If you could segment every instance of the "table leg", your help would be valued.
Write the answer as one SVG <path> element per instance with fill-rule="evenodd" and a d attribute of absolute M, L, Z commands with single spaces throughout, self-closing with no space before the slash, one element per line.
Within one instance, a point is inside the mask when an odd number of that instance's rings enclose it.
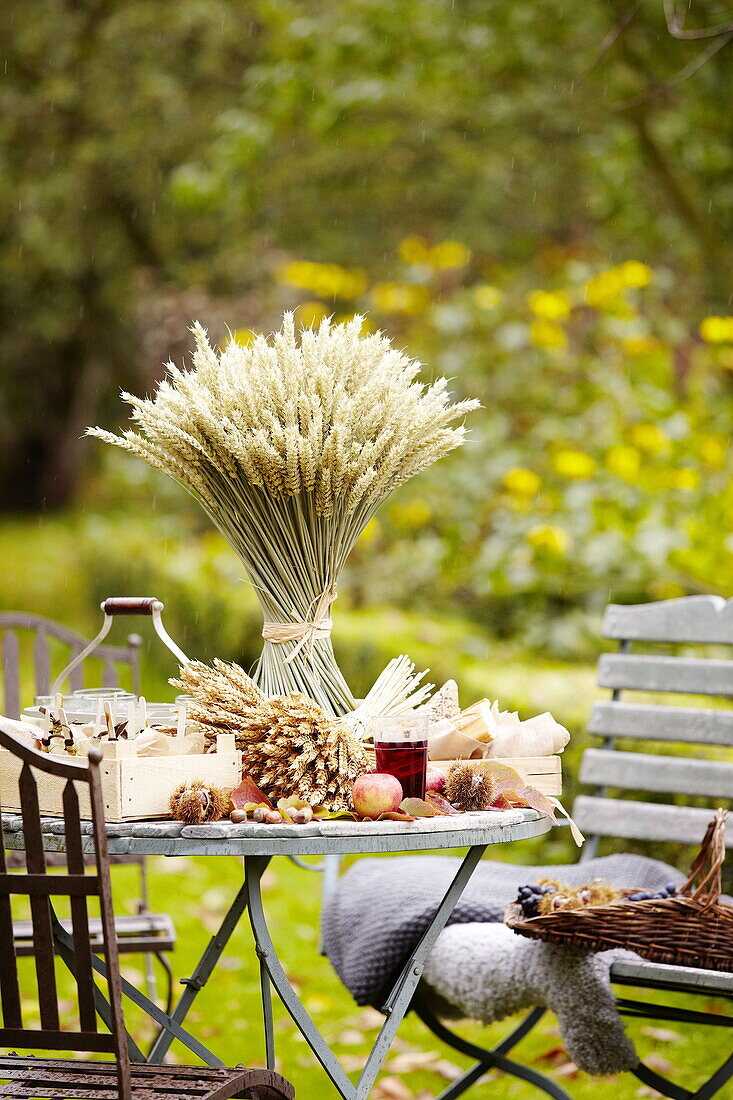
<path fill-rule="evenodd" d="M 223 919 L 218 931 L 211 938 L 190 978 L 181 979 L 185 988 L 170 1017 L 173 1023 L 180 1025 L 187 1015 L 194 1001 L 211 976 L 231 936 L 247 906 L 247 887 L 243 884 Z M 161 1063 L 173 1041 L 174 1036 L 163 1027 L 156 1040 L 149 1054 L 148 1061 L 152 1063 Z M 262 858 L 262 873 L 269 862 L 269 858 Z"/>
<path fill-rule="evenodd" d="M 266 1056 L 266 1065 L 268 1069 L 275 1069 L 275 1046 L 271 983 L 264 955 L 260 948 L 256 945 L 256 951 L 259 961 L 261 994 Z"/>
<path fill-rule="evenodd" d="M 469 849 L 427 928 L 403 969 L 392 990 L 383 1009 L 387 1016 L 356 1085 L 352 1083 L 300 1001 L 289 981 L 276 952 L 265 917 L 260 887 L 260 879 L 266 863 L 261 857 L 245 857 L 245 885 L 247 892 L 247 903 L 258 956 L 281 1000 L 311 1049 L 344 1100 L 366 1100 L 385 1060 L 398 1028 L 406 1013 L 415 990 L 421 978 L 427 958 L 485 850 L 484 844 Z"/>

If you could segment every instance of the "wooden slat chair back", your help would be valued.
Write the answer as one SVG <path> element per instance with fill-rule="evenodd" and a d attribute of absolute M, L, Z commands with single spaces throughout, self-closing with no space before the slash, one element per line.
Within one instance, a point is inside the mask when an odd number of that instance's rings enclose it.
<path fill-rule="evenodd" d="M 275 1070 L 245 1067 L 148 1065 L 126 1032 L 110 880 L 109 860 L 99 768 L 102 752 L 93 749 L 84 763 L 74 763 L 53 755 L 42 753 L 24 744 L 0 721 L 0 747 L 23 761 L 18 781 L 26 859 L 25 870 L 10 872 L 0 845 L 0 1048 L 74 1052 L 112 1053 L 114 1062 L 0 1055 L 0 1096 L 5 1100 L 34 1100 L 38 1097 L 63 1099 L 85 1096 L 92 1100 L 228 1100 L 237 1096 L 256 1100 L 294 1100 L 294 1087 Z M 60 781 L 59 798 L 63 808 L 66 866 L 63 873 L 48 873 L 39 808 L 38 784 L 50 782 Z M 40 1020 L 34 1027 L 21 992 L 23 976 L 14 949 L 12 898 L 27 898 L 33 927 L 35 980 L 33 984 Z M 65 1027 L 67 1006 L 60 1003 L 55 968 L 55 940 L 77 986 L 77 1019 Z M 102 926 L 103 966 L 90 949 L 88 902 L 93 898 L 98 906 Z M 80 825 L 80 801 L 90 806 L 94 852 L 93 874 L 85 873 L 84 849 L 90 833 Z M 68 899 L 71 913 L 71 936 L 62 936 L 55 910 L 61 898 Z M 178 1026 L 176 1036 L 185 1043 L 196 1041 Z"/>
<path fill-rule="evenodd" d="M 733 646 L 733 602 L 711 595 L 632 606 L 608 605 L 601 633 L 619 643 L 619 652 L 599 658 L 598 683 L 611 691 L 611 699 L 594 705 L 588 730 L 602 738 L 602 745 L 585 750 L 579 778 L 596 790 L 576 797 L 571 813 L 588 838 L 580 860 L 595 856 L 601 838 L 612 838 L 614 853 L 623 841 L 700 845 L 715 806 L 729 807 L 733 789 L 733 745 L 733 660 L 716 656 L 673 656 L 669 652 L 639 653 L 634 646 Z M 653 1003 L 618 995 L 618 1011 L 632 1018 L 721 1027 L 733 1027 L 730 1016 L 720 1015 L 715 1006 L 704 1012 L 658 1002 L 661 993 L 685 993 L 733 1001 L 733 974 L 659 964 L 640 958 L 615 961 L 610 975 L 614 985 L 656 991 Z M 436 1099 L 455 1100 L 492 1068 L 529 1082 L 556 1100 L 572 1100 L 558 1081 L 507 1056 L 540 1021 L 547 1009 L 537 1006 L 490 1051 L 454 1032 L 438 1016 L 430 999 L 416 998 L 415 1011 L 436 1037 L 476 1061 Z M 706 1100 L 728 1094 L 733 1071 L 733 1056 L 722 1042 L 723 1061 L 695 1092 L 681 1087 L 641 1061 L 632 1071 L 641 1082 L 672 1100 Z M 664 749 L 682 745 L 715 748 L 722 759 L 675 755 Z M 683 694 L 717 697 L 721 706 L 675 705 L 667 697 Z M 338 869 L 329 867 L 326 857 L 327 891 L 332 889 Z M 685 798 L 706 802 L 710 807 L 680 804 Z M 651 693 L 652 701 L 632 695 L 622 697 L 623 692 Z M 726 843 L 733 846 L 733 829 L 728 829 Z M 689 854 L 680 863 L 689 871 Z M 651 797 L 626 797 L 639 791 Z M 641 741 L 644 750 L 630 751 Z"/>
<path fill-rule="evenodd" d="M 86 768 L 25 746 L 4 729 L 0 721 L 0 746 L 23 760 L 18 782 L 26 855 L 26 869 L 11 872 L 7 869 L 4 851 L 0 855 L 0 1001 L 2 1008 L 1 1045 L 11 1048 L 31 1048 L 37 1045 L 47 1050 L 110 1052 L 117 1063 L 117 1086 L 121 1100 L 131 1100 L 130 1067 L 121 1002 L 120 974 L 111 897 L 111 890 L 99 766 L 102 755 L 97 749 L 91 751 Z M 51 898 L 68 897 L 71 913 L 75 977 L 78 993 L 78 1027 L 62 1028 L 56 977 Z M 33 930 L 35 968 L 40 1024 L 34 1028 L 24 1018 L 19 969 L 15 953 L 11 898 L 25 895 L 29 900 Z M 63 781 L 63 811 L 66 841 L 66 869 L 64 874 L 48 874 L 42 838 L 37 777 L 53 776 Z M 88 900 L 98 898 L 107 976 L 110 1031 L 98 1030 L 89 928 Z M 94 874 L 85 873 L 79 804 L 81 790 L 86 792 L 90 806 L 95 839 Z"/>
<path fill-rule="evenodd" d="M 87 641 L 80 635 L 59 623 L 39 615 L 25 612 L 0 612 L 0 635 L 2 659 L 3 704 L 0 713 L 16 720 L 20 715 L 22 693 L 21 674 L 21 638 L 23 634 L 33 634 L 33 669 L 36 695 L 48 694 L 51 686 L 52 642 L 60 643 L 68 653 L 61 668 L 86 647 Z M 126 646 L 100 645 L 95 651 L 91 660 L 102 663 L 101 687 L 119 687 L 120 666 L 129 666 L 133 692 L 139 694 L 139 656 L 141 640 L 137 634 L 130 634 Z M 73 669 L 69 678 L 69 690 L 74 691 L 83 687 L 83 666 Z"/>
<path fill-rule="evenodd" d="M 601 655 L 598 665 L 598 685 L 611 690 L 611 699 L 593 705 L 588 731 L 603 738 L 601 746 L 585 750 L 579 779 L 595 789 L 594 793 L 577 797 L 572 814 L 588 839 L 582 858 L 594 856 L 601 838 L 699 845 L 716 806 L 729 807 L 733 792 L 733 752 L 720 754 L 726 759 L 706 759 L 707 749 L 733 749 L 733 660 L 726 657 L 635 652 L 635 646 L 733 646 L 733 602 L 712 595 L 690 597 L 633 606 L 608 605 L 602 623 L 602 636 L 619 642 L 619 652 Z M 678 705 L 657 697 L 662 694 L 716 697 L 720 706 Z M 702 756 L 675 755 L 664 748 L 700 745 Z M 661 748 L 638 750 L 638 742 L 654 742 Z M 628 791 L 652 795 L 650 800 L 628 797 Z M 683 798 L 703 802 L 704 806 L 679 804 Z M 727 830 L 727 845 L 733 847 L 733 830 Z M 675 795 L 674 801 L 658 801 L 662 795 Z M 639 701 L 641 691 L 653 699 Z M 608 797 L 609 788 L 621 794 Z"/>

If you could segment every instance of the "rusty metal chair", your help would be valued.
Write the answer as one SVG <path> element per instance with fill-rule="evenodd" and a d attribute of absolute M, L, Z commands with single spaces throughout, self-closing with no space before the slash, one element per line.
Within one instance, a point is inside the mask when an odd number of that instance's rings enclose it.
<path fill-rule="evenodd" d="M 20 1099 L 82 1097 L 112 1100 L 224 1100 L 240 1096 L 252 1100 L 294 1100 L 294 1088 L 275 1070 L 245 1068 L 169 1066 L 149 1065 L 125 1028 L 122 993 L 127 984 L 121 979 L 110 883 L 110 870 L 99 769 L 101 753 L 91 752 L 86 765 L 35 751 L 17 739 L 0 720 L 0 746 L 24 762 L 18 780 L 26 855 L 26 869 L 11 872 L 7 870 L 4 851 L 0 846 L 0 1001 L 2 1008 L 0 1043 L 3 1047 L 27 1049 L 38 1046 L 48 1051 L 108 1053 L 115 1061 L 92 1061 L 11 1055 L 0 1057 L 0 1095 Z M 66 849 L 65 873 L 48 873 L 39 812 L 38 781 L 55 784 L 65 823 Z M 29 973 L 17 964 L 11 899 L 27 898 L 33 931 L 35 981 L 29 980 L 40 1019 L 37 1027 L 25 988 Z M 76 987 L 76 1006 L 72 1011 L 60 995 L 55 966 L 56 949 L 73 976 Z M 94 846 L 94 872 L 86 874 L 80 813 L 91 817 Z M 104 962 L 91 951 L 89 904 L 98 904 Z M 70 934 L 65 933 L 54 909 L 65 898 L 70 908 Z M 178 1036 L 190 1050 L 196 1050 L 196 1040 L 181 1029 Z M 100 987 L 94 975 L 104 976 Z"/>
<path fill-rule="evenodd" d="M 20 702 L 22 695 L 22 681 L 21 636 L 32 634 L 33 676 L 36 695 L 48 694 L 51 686 L 52 643 L 57 643 L 66 650 L 68 655 L 64 664 L 83 652 L 88 644 L 87 639 L 61 624 L 40 615 L 23 612 L 0 612 L 0 635 L 2 639 L 2 660 L 3 712 L 7 717 L 17 719 L 20 715 Z M 139 693 L 139 654 L 142 640 L 138 634 L 129 634 L 125 646 L 102 645 L 95 650 L 94 657 L 102 662 L 101 686 L 118 687 L 120 665 L 129 667 L 133 692 Z M 70 690 L 74 691 L 82 687 L 83 670 L 81 665 L 72 671 L 69 677 Z"/>
<path fill-rule="evenodd" d="M 66 666 L 89 648 L 88 640 L 60 623 L 36 614 L 24 612 L 0 612 L 3 704 L 0 713 L 12 719 L 20 718 L 20 702 L 31 683 L 37 695 L 49 694 L 52 685 L 53 667 L 62 654 L 61 664 Z M 146 979 L 149 996 L 155 1000 L 157 989 L 153 960 L 157 961 L 165 976 L 165 998 L 169 1011 L 172 999 L 173 977 L 166 955 L 173 950 L 176 940 L 175 924 L 168 914 L 155 912 L 150 909 L 146 857 L 134 856 L 113 858 L 113 862 L 135 863 L 139 870 L 139 895 L 135 914 L 120 914 L 115 920 L 117 947 L 119 954 L 142 954 L 145 958 Z M 119 687 L 121 672 L 128 674 L 132 691 L 139 694 L 141 636 L 129 633 L 123 646 L 97 645 L 87 659 L 69 671 L 68 684 L 71 691 L 82 688 L 85 668 L 88 661 L 101 662 L 101 687 Z M 27 921 L 15 921 L 16 956 L 33 954 L 32 925 Z M 95 950 L 101 946 L 102 928 L 97 920 L 89 925 L 91 947 Z M 13 868 L 22 866 L 23 858 L 21 852 L 10 856 Z"/>

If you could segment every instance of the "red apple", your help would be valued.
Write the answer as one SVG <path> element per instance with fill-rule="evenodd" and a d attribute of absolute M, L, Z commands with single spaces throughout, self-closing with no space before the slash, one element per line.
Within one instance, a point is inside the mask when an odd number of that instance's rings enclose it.
<path fill-rule="evenodd" d="M 444 789 L 446 778 L 444 772 L 437 768 L 428 766 L 426 774 L 426 792 L 433 791 L 441 794 Z"/>
<path fill-rule="evenodd" d="M 403 790 L 399 780 L 390 774 L 382 773 L 366 773 L 358 777 L 354 784 L 352 792 L 352 799 L 355 810 L 361 816 L 366 818 L 375 819 L 381 814 L 396 811 L 399 807 L 403 799 Z"/>

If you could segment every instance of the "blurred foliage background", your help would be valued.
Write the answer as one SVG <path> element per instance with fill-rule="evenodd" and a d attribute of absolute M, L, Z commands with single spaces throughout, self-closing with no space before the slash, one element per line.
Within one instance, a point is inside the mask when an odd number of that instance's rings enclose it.
<path fill-rule="evenodd" d="M 187 325 L 197 316 L 218 340 L 276 324 L 283 306 L 296 306 L 302 323 L 360 310 L 463 392 L 480 395 L 485 410 L 472 421 L 472 445 L 402 492 L 374 523 L 352 563 L 342 604 L 382 604 L 463 616 L 494 634 L 565 657 L 591 653 L 599 610 L 609 598 L 637 600 L 727 587 L 731 507 L 726 457 L 732 405 L 731 232 L 733 228 L 733 74 L 718 2 L 694 3 L 683 18 L 669 2 L 488 4 L 485 0 L 415 0 L 407 7 L 376 0 L 183 1 L 150 5 L 139 0 L 38 1 L 31 21 L 16 0 L 0 12 L 5 58 L 0 94 L 0 289 L 5 305 L 0 351 L 0 508 L 9 513 L 81 509 L 95 518 L 75 549 L 91 558 L 88 573 L 114 581 L 116 559 L 131 569 L 127 545 L 143 513 L 168 531 L 185 527 L 186 573 L 198 595 L 197 623 L 217 622 L 205 576 L 221 549 L 175 491 L 79 437 L 88 422 L 119 423 L 118 387 L 149 391 L 168 357 L 183 358 L 189 347 Z M 161 558 L 158 528 L 135 558 L 142 586 Z M 128 516 L 134 526 L 110 537 L 100 516 Z"/>
<path fill-rule="evenodd" d="M 608 0 L 601 4 L 500 0 L 84 0 L 4 0 L 0 16 L 0 608 L 42 612 L 92 635 L 100 599 L 113 593 L 151 592 L 165 600 L 168 629 L 191 655 L 254 661 L 260 646 L 257 607 L 236 559 L 182 491 L 137 462 L 81 437 L 86 424 L 120 425 L 119 388 L 149 393 L 168 358 L 184 360 L 194 317 L 219 341 L 277 327 L 283 308 L 293 308 L 303 325 L 360 312 L 464 395 L 478 395 L 484 408 L 471 418 L 471 443 L 396 494 L 369 527 L 345 571 L 333 631 L 341 665 L 359 695 L 393 654 L 406 651 L 438 681 L 456 675 L 465 705 L 485 694 L 530 714 L 549 708 L 576 734 L 565 765 L 570 802 L 590 700 L 601 610 L 609 600 L 636 601 L 709 591 L 730 595 L 733 506 L 728 450 L 733 411 L 733 78 L 730 12 L 720 0 Z M 168 658 L 152 646 L 145 655 L 147 695 L 167 694 Z M 564 833 L 542 847 L 542 858 L 569 854 Z M 336 1028 L 341 1012 L 331 991 L 324 1013 Z M 693 1033 L 681 1061 L 707 1050 Z M 303 1065 L 302 1080 L 317 1090 L 318 1073 Z M 283 922 L 292 919 L 287 899 L 277 898 Z"/>

